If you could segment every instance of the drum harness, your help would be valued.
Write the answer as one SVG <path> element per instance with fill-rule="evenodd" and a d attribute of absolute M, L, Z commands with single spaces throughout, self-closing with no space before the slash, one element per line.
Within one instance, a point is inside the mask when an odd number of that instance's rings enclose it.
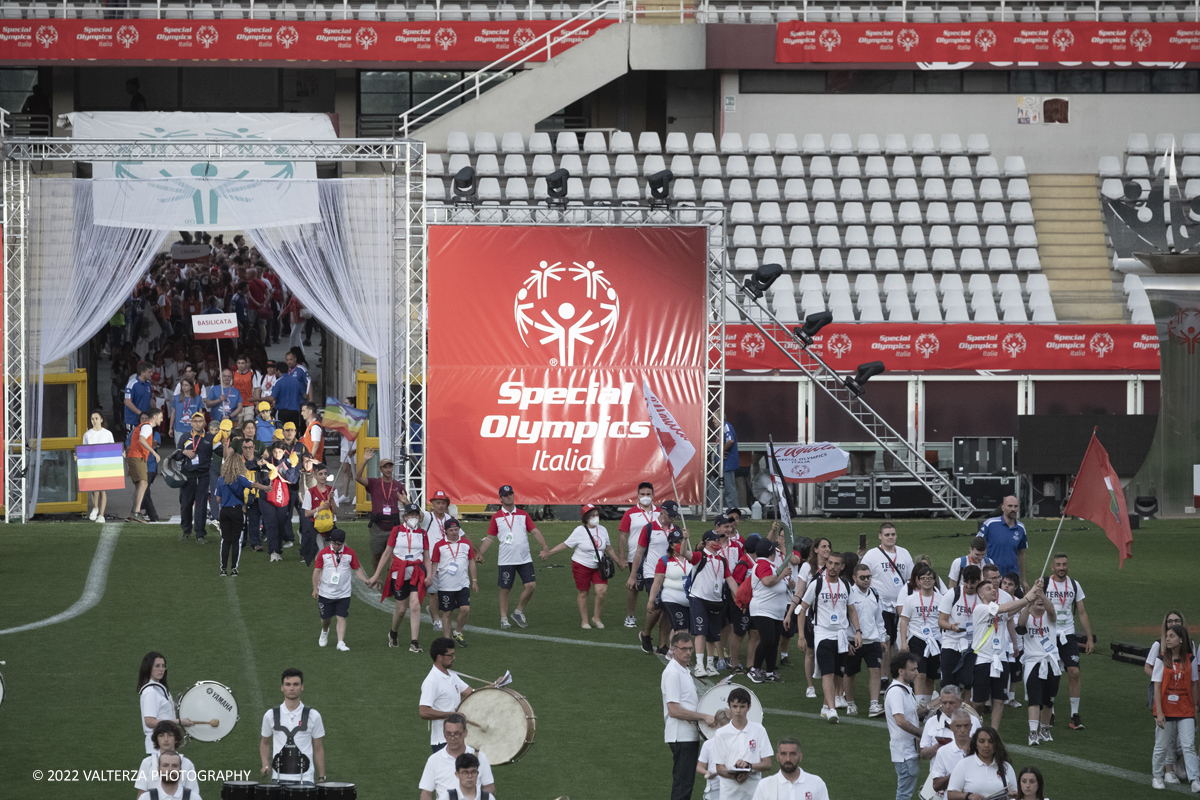
<path fill-rule="evenodd" d="M 296 733 L 307 730 L 310 709 L 307 705 L 302 710 L 300 723 L 297 727 L 290 729 L 282 725 L 280 708 L 276 706 L 273 710 L 274 722 L 273 730 L 283 732 L 287 738 L 285 745 L 273 759 L 273 767 L 281 776 L 285 774 L 289 775 L 307 772 L 310 762 L 309 758 L 300 752 L 294 741 L 294 737 Z"/>
<path fill-rule="evenodd" d="M 478 791 L 478 800 L 492 800 L 494 796 L 480 788 Z M 449 800 L 459 800 L 459 794 L 457 789 L 450 789 L 447 796 Z"/>
<path fill-rule="evenodd" d="M 155 789 L 149 789 L 148 792 L 150 800 L 159 800 L 159 791 L 156 787 Z M 188 786 L 183 788 L 182 800 L 190 800 L 192 792 Z"/>

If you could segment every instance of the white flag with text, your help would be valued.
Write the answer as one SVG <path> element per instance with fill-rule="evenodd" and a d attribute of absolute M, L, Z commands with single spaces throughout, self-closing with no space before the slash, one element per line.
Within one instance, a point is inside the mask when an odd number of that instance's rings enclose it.
<path fill-rule="evenodd" d="M 673 476 L 677 477 L 696 452 L 696 448 L 687 438 L 683 430 L 671 414 L 650 389 L 648 382 L 643 378 L 643 391 L 650 420 L 654 427 L 663 453 L 671 468 Z"/>

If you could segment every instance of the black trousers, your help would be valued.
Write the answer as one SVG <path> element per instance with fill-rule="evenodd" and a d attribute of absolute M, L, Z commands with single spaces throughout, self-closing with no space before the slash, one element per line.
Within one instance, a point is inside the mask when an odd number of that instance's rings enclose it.
<path fill-rule="evenodd" d="M 753 668 L 760 669 L 764 668 L 769 672 L 775 671 L 779 640 L 782 632 L 782 621 L 763 616 L 754 616 L 752 621 L 760 636 L 759 643 L 753 657 Z"/>
<path fill-rule="evenodd" d="M 293 422 L 296 426 L 298 431 L 303 431 L 303 421 L 299 410 L 282 409 L 278 409 L 276 415 L 277 419 L 280 423 L 280 427 L 288 422 Z"/>
<path fill-rule="evenodd" d="M 220 508 L 219 523 L 221 534 L 221 569 L 226 569 L 227 563 L 235 570 L 238 566 L 241 549 L 241 540 L 244 523 L 244 515 L 241 506 L 224 506 Z"/>
<path fill-rule="evenodd" d="M 152 495 L 150 488 L 155 481 L 157 475 L 157 471 L 148 473 L 147 489 L 143 496 L 142 508 L 142 512 L 147 515 L 148 519 L 153 522 L 159 521 L 160 518 L 154 505 Z"/>
<path fill-rule="evenodd" d="M 191 534 L 194 529 L 200 537 L 204 535 L 207 512 L 209 475 L 206 471 L 202 473 L 185 473 L 186 482 L 180 489 L 180 505 L 181 529 L 185 537 Z"/>
<path fill-rule="evenodd" d="M 672 781 L 670 800 L 691 800 L 696 774 L 696 770 L 701 744 L 698 740 L 688 742 L 674 742 L 668 743 L 673 758 Z"/>

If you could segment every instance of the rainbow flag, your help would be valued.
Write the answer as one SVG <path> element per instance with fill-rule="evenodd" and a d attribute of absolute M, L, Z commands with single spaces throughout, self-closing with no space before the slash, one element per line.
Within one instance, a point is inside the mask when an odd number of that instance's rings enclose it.
<path fill-rule="evenodd" d="M 98 445 L 81 445 L 76 447 L 78 478 L 78 491 L 83 492 L 113 490 L 125 488 L 125 475 L 123 459 L 123 446 L 119 444 L 102 444 Z"/>
<path fill-rule="evenodd" d="M 349 440 L 354 441 L 364 428 L 368 418 L 368 410 L 358 409 L 342 403 L 331 397 L 327 397 L 327 403 L 321 424 L 327 429 L 337 431 Z"/>

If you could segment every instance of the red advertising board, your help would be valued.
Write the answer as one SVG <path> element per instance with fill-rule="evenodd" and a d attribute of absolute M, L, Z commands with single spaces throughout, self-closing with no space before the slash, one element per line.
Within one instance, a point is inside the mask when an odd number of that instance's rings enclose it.
<path fill-rule="evenodd" d="M 1040 24 L 1001 22 L 951 24 L 933 23 L 821 23 L 787 22 L 777 23 L 776 63 L 789 63 L 1040 62 L 1200 62 L 1200 23 L 1117 23 L 1076 21 Z"/>
<path fill-rule="evenodd" d="M 905 372 L 948 370 L 1025 371 L 1159 371 L 1159 341 L 1154 325 L 1037 325 L 1003 326 L 980 324 L 882 324 L 828 325 L 815 338 L 811 350 L 836 369 L 851 371 L 864 362 L 882 361 L 888 371 Z M 768 369 L 796 370 L 794 365 L 752 325 L 726 325 L 725 351 L 726 369 Z M 799 353 L 798 345 L 791 343 L 792 353 Z"/>
<path fill-rule="evenodd" d="M 496 503 L 498 486 L 512 484 L 519 503 L 630 502 L 641 479 L 669 488 L 671 473 L 650 420 L 643 394 L 643 379 L 698 451 L 675 477 L 681 503 L 700 502 L 704 454 L 705 231 L 701 228 L 599 228 L 431 226 L 429 238 L 428 432 L 426 446 L 430 490 L 444 490 L 459 503 Z"/>
<path fill-rule="evenodd" d="M 0 25 L 0 59 L 6 62 L 96 60 L 303 61 L 493 62 L 563 23 L 555 21 L 488 22 L 361 22 L 353 20 L 326 22 L 251 20 L 113 20 L 33 19 L 4 21 Z M 614 21 L 597 20 L 552 46 L 552 56 L 588 37 Z M 533 60 L 546 61 L 544 48 Z M 571 23 L 562 33 L 573 30 L 581 23 Z"/>

